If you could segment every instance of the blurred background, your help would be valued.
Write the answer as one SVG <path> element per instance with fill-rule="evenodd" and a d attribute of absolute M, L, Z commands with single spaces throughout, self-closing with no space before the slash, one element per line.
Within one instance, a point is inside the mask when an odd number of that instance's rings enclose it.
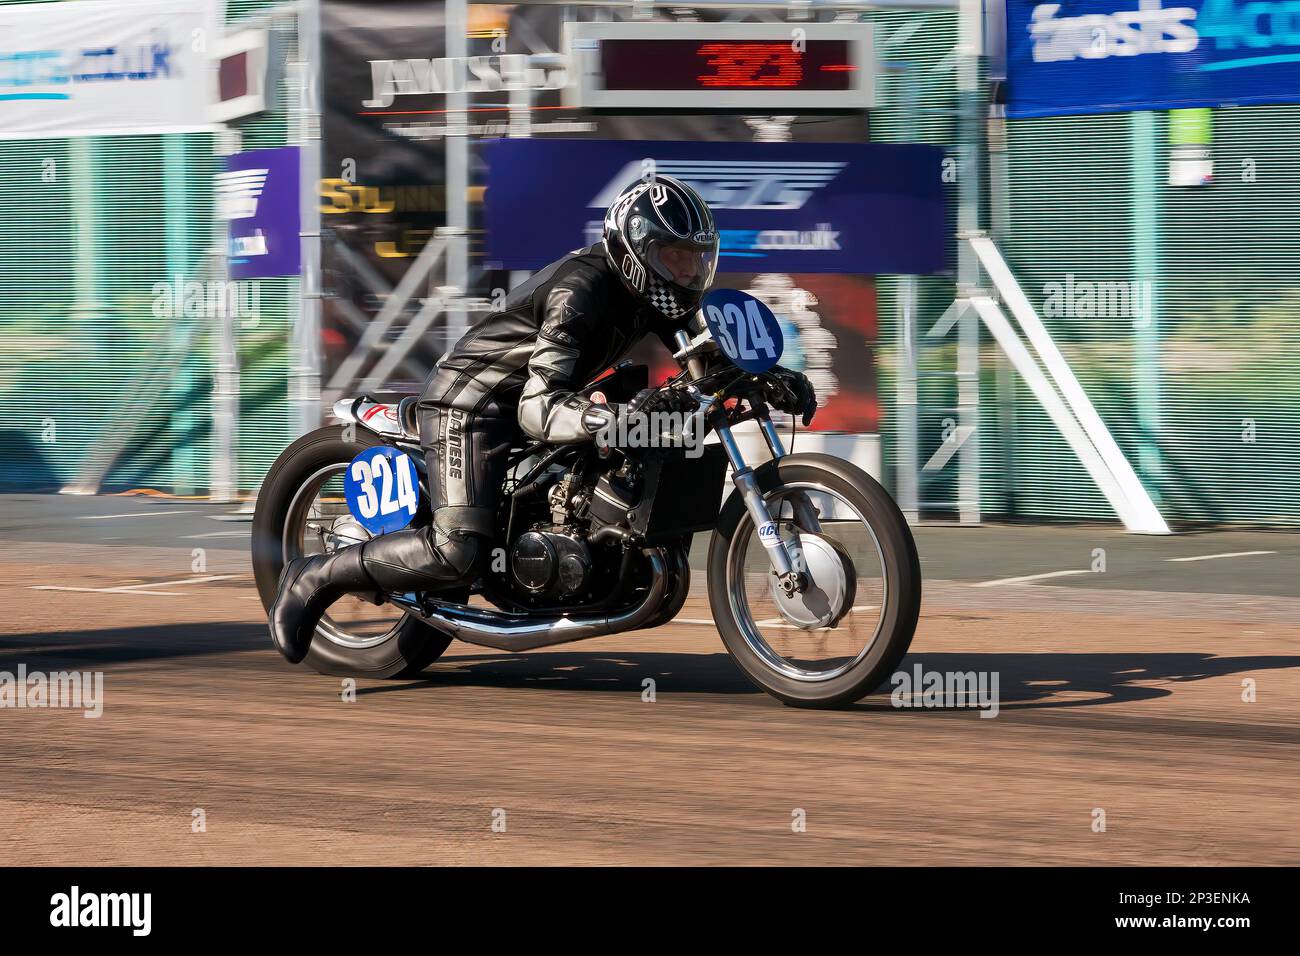
<path fill-rule="evenodd" d="M 441 352 L 532 270 L 591 239 L 609 196 L 629 180 L 658 170 L 694 183 L 717 210 L 724 243 L 719 282 L 765 298 L 784 323 L 788 364 L 811 375 L 827 404 L 797 449 L 827 448 L 865 464 L 918 521 L 1121 519 L 1147 501 L 1175 528 L 1205 523 L 1300 525 L 1300 18 L 1294 3 L 1191 0 L 1176 8 L 1156 0 L 827 2 L 488 4 L 423 0 L 80 0 L 0 4 L 0 490 L 87 493 L 140 489 L 233 502 L 254 493 L 272 460 L 294 436 L 325 421 L 336 398 L 414 393 Z M 647 345 L 640 358 L 666 372 L 668 355 Z"/>
<path fill-rule="evenodd" d="M 0 4 L 0 672 L 106 674 L 107 720 L 23 708 L 7 723 L 0 861 L 71 863 L 924 863 L 935 846 L 946 863 L 1273 864 L 1297 859 L 1294 774 L 1281 773 L 1299 740 L 1300 613 L 1300 4 L 1295 0 L 987 0 L 485 3 L 420 0 L 58 0 Z M 890 688 L 840 713 L 783 709 L 755 689 L 719 646 L 698 535 L 689 603 L 667 627 L 515 655 L 457 643 L 418 679 L 337 684 L 286 666 L 272 650 L 250 569 L 251 500 L 276 456 L 346 396 L 413 394 L 442 351 L 532 270 L 594 239 L 607 201 L 630 180 L 661 173 L 687 179 L 714 207 L 723 240 L 719 283 L 764 298 L 782 322 L 788 364 L 808 372 L 826 404 L 793 447 L 851 457 L 883 482 L 914 522 L 926 603 L 901 675 L 989 678 L 999 719 L 947 707 L 898 707 Z M 672 360 L 650 344 L 636 354 L 662 376 Z"/>

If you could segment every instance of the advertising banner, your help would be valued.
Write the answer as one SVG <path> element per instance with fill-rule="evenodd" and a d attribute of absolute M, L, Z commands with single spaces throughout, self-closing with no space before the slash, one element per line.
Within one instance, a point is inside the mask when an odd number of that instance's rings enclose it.
<path fill-rule="evenodd" d="M 228 263 L 231 280 L 298 275 L 300 262 L 299 150 L 297 146 L 247 151 L 226 158 L 226 171 L 218 175 L 216 186 L 221 217 L 228 221 Z"/>
<path fill-rule="evenodd" d="M 561 50 L 564 23 L 575 11 L 557 4 L 470 4 L 467 58 L 447 57 L 444 4 L 430 0 L 322 0 L 322 181 L 317 185 L 322 222 L 323 370 L 326 386 L 344 392 L 365 376 L 366 328 L 446 219 L 445 173 L 448 142 L 468 142 L 471 294 L 488 300 L 520 279 L 503 270 L 479 268 L 489 263 L 481 237 L 486 236 L 484 144 L 506 136 L 527 135 L 531 141 L 589 138 L 593 156 L 607 140 L 749 143 L 766 128 L 797 143 L 854 143 L 867 140 L 867 125 L 863 114 L 754 116 L 696 111 L 591 112 L 563 104 L 563 88 L 569 83 L 563 64 L 550 57 L 545 66 L 527 66 L 524 57 Z M 437 325 L 415 339 L 386 385 L 400 392 L 415 390 L 448 341 Z M 585 221 L 596 212 L 585 207 L 590 195 L 580 196 L 576 238 L 553 242 L 539 229 L 538 251 L 524 258 L 537 264 L 565 253 L 582 240 Z M 397 328 L 419 311 L 422 301 L 442 280 L 438 264 L 395 320 Z M 574 173 L 559 167 L 546 176 L 529 169 L 529 181 L 543 194 Z M 448 90 L 463 92 L 469 111 L 458 118 L 449 112 Z M 727 259 L 739 272 L 758 269 L 761 261 Z M 700 9 L 700 19 L 725 19 L 731 11 Z"/>
<path fill-rule="evenodd" d="M 660 174 L 681 179 L 696 189 L 713 209 L 721 235 L 720 271 L 935 274 L 946 267 L 947 236 L 941 174 L 943 150 L 932 146 L 847 143 L 763 143 L 505 139 L 485 144 L 489 181 L 486 196 L 487 260 L 510 270 L 539 268 L 574 248 L 599 240 L 604 211 L 623 188 L 644 176 Z"/>
<path fill-rule="evenodd" d="M 205 116 L 213 97 L 212 76 L 205 51 L 209 4 L 203 0 L 80 0 L 0 7 L 0 139 L 205 131 L 212 129 Z"/>
<path fill-rule="evenodd" d="M 1008 116 L 1022 117 L 1217 106 L 1300 102 L 1300 6 L 1291 0 L 1063 0 L 1053 3 L 1007 0 Z"/>

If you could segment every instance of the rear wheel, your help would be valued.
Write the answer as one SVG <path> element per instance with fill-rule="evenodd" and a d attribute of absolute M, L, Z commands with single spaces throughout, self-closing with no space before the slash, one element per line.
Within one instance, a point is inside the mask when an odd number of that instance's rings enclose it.
<path fill-rule="evenodd" d="M 253 570 L 261 601 L 268 611 L 275 598 L 282 568 L 295 557 L 329 551 L 368 540 L 369 535 L 349 514 L 342 486 L 347 466 L 360 451 L 383 443 L 376 437 L 358 427 L 354 441 L 345 440 L 343 427 L 335 426 L 318 429 L 295 441 L 275 462 L 261 487 L 252 526 Z M 332 605 L 323 617 L 304 663 L 323 674 L 377 678 L 414 676 L 438 658 L 449 646 L 451 638 L 423 621 L 387 604 L 378 606 L 360 596 L 347 595 Z"/>
<path fill-rule="evenodd" d="M 783 547 L 797 569 L 807 572 L 813 584 L 804 592 L 789 597 L 779 588 L 764 545 L 738 493 L 731 496 L 724 507 L 708 555 L 710 606 L 724 643 L 745 674 L 761 688 L 791 706 L 832 707 L 854 702 L 882 685 L 908 651 L 919 614 L 922 581 L 914 541 L 902 515 L 884 489 L 861 470 L 841 460 L 819 455 L 796 455 L 759 468 L 755 474 Z"/>

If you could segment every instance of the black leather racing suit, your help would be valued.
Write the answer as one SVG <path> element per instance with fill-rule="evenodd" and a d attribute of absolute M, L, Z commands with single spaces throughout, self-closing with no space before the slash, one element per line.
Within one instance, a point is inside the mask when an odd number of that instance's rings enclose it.
<path fill-rule="evenodd" d="M 573 252 L 539 272 L 507 296 L 502 309 L 477 322 L 438 364 L 425 385 L 418 408 L 421 443 L 426 452 L 433 517 L 431 527 L 386 534 L 365 545 L 363 559 L 366 572 L 383 590 L 398 591 L 467 584 L 476 575 L 493 533 L 494 512 L 504 475 L 505 454 L 488 457 L 488 452 L 512 440 L 520 428 L 530 439 L 567 444 L 591 439 L 581 420 L 589 403 L 573 393 L 619 360 L 646 334 L 656 334 L 672 349 L 672 333 L 686 323 L 674 324 L 631 295 L 607 261 L 601 243 Z"/>

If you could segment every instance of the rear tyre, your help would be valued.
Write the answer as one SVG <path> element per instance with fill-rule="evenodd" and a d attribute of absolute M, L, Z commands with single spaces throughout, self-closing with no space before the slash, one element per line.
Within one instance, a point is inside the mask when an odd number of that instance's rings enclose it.
<path fill-rule="evenodd" d="M 328 426 L 312 432 L 296 440 L 278 458 L 266 476 L 259 493 L 252 526 L 252 561 L 255 580 L 263 605 L 268 611 L 276 596 L 281 571 L 286 563 L 301 554 L 304 528 L 316 490 L 343 473 L 354 457 L 365 448 L 384 444 L 363 428 L 355 428 L 355 441 L 346 440 L 342 426 Z M 327 612 L 303 664 L 323 674 L 375 678 L 414 678 L 442 655 L 452 638 L 410 614 L 395 617 L 386 631 L 381 624 L 363 635 L 347 622 L 334 621 Z"/>

